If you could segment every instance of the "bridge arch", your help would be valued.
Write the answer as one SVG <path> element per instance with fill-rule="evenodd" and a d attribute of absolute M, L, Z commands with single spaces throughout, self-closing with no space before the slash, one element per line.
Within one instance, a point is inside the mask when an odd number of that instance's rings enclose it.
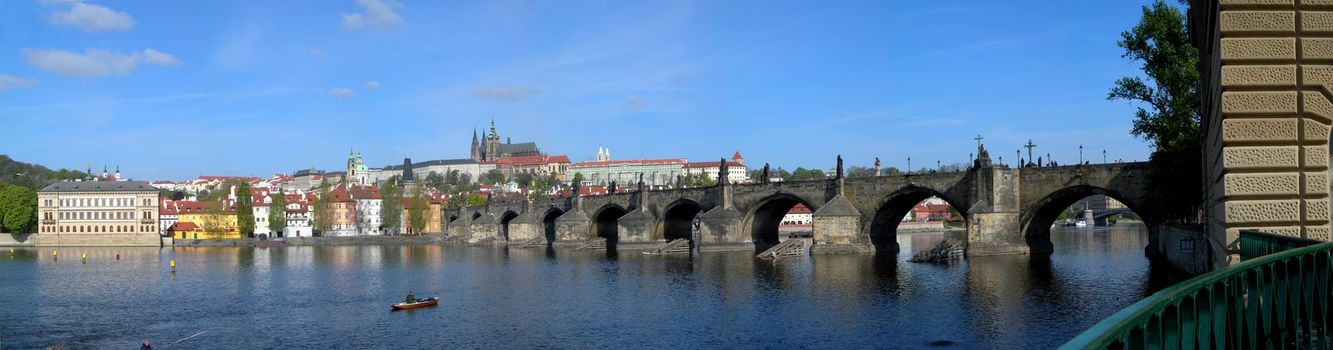
<path fill-rule="evenodd" d="M 759 200 L 748 212 L 743 231 L 750 233 L 750 237 L 758 252 L 778 244 L 781 240 L 779 230 L 782 220 L 790 210 L 799 204 L 807 206 L 812 212 L 818 210 L 810 201 L 794 194 L 786 193 L 777 193 Z"/>
<path fill-rule="evenodd" d="M 663 239 L 669 241 L 682 238 L 694 243 L 694 219 L 700 214 L 704 212 L 704 208 L 698 202 L 691 199 L 683 198 L 674 201 L 666 206 L 663 212 L 661 232 L 660 236 L 655 238 Z"/>
<path fill-rule="evenodd" d="M 603 206 L 594 212 L 593 216 L 593 220 L 590 226 L 593 237 L 605 238 L 608 245 L 612 245 L 618 242 L 618 219 L 629 211 L 617 204 L 612 203 Z"/>
<path fill-rule="evenodd" d="M 552 207 L 546 211 L 542 221 L 544 237 L 549 242 L 554 242 L 556 239 L 556 220 L 566 212 L 558 208 Z"/>
<path fill-rule="evenodd" d="M 501 231 L 502 238 L 506 241 L 510 241 L 510 222 L 518 216 L 518 213 L 511 210 L 506 210 L 502 215 L 500 219 Z"/>
<path fill-rule="evenodd" d="M 960 206 L 957 200 L 940 191 L 927 187 L 908 185 L 887 195 L 880 200 L 876 211 L 868 227 L 869 239 L 877 251 L 897 252 L 900 248 L 897 242 L 897 230 L 903 219 L 919 203 L 932 197 L 936 197 L 942 199 L 963 216 L 965 224 L 968 215 L 966 207 Z"/>
<path fill-rule="evenodd" d="M 1096 195 L 1103 195 L 1116 200 L 1123 204 L 1132 212 L 1138 214 L 1145 224 L 1151 226 L 1155 222 L 1148 216 L 1142 203 L 1117 191 L 1090 185 L 1082 184 L 1063 188 L 1052 192 L 1027 206 L 1021 219 L 1023 234 L 1031 252 L 1035 254 L 1047 254 L 1053 252 L 1053 245 L 1050 238 L 1050 228 L 1065 210 L 1079 201 L 1085 198 Z"/>
<path fill-rule="evenodd" d="M 470 219 L 475 220 L 479 219 L 482 215 L 483 214 L 479 211 L 475 211 Z"/>

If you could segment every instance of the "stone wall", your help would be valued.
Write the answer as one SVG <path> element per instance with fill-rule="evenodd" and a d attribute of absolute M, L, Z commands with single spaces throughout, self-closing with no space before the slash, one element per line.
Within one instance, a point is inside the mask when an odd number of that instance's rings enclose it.
<path fill-rule="evenodd" d="M 1203 79 L 1206 178 L 1205 227 L 1211 237 L 1224 237 L 1227 243 L 1235 242 L 1240 229 L 1256 229 L 1267 232 L 1324 240 L 1330 236 L 1329 171 L 1328 143 L 1330 126 L 1333 122 L 1333 65 L 1327 65 L 1333 57 L 1333 7 L 1332 0 L 1223 0 L 1219 1 L 1194 1 L 1191 26 L 1192 38 L 1200 49 Z"/>
<path fill-rule="evenodd" d="M 108 234 L 38 234 L 32 235 L 33 244 L 40 247 L 67 246 L 145 246 L 156 247 L 161 246 L 161 238 L 157 233 L 135 234 L 120 234 L 110 233 Z"/>

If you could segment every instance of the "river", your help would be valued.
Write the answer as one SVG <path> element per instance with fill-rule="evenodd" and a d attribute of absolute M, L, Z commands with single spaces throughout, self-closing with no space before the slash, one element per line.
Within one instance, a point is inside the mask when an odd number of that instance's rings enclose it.
<path fill-rule="evenodd" d="M 897 255 L 826 255 L 770 261 L 755 260 L 751 252 L 706 252 L 698 256 L 646 256 L 636 252 L 607 253 L 560 250 L 426 245 L 259 248 L 63 248 L 55 260 L 50 249 L 0 250 L 0 348 L 28 348 L 62 345 L 72 348 L 135 348 L 142 338 L 152 341 L 156 349 L 233 348 L 642 348 L 932 348 L 1054 348 L 1108 315 L 1163 287 L 1167 278 L 1142 255 L 1148 237 L 1142 225 L 1124 224 L 1108 228 L 1053 228 L 1054 253 L 1048 257 L 1013 256 L 979 257 L 948 265 L 907 263 L 912 251 L 942 239 L 942 233 L 902 234 L 898 238 L 904 252 Z M 411 311 L 389 312 L 389 303 L 401 300 L 409 289 L 419 297 L 442 296 L 440 307 Z M 167 262 L 174 257 L 178 271 L 171 273 Z"/>

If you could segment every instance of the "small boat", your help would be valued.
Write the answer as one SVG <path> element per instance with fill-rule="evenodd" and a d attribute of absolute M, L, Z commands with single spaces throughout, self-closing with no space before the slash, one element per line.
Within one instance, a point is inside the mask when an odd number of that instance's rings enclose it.
<path fill-rule="evenodd" d="M 409 303 L 403 302 L 392 304 L 391 306 L 393 310 L 403 310 L 437 306 L 439 298 L 437 297 L 430 297 L 432 298 L 420 299 L 414 303 Z"/>
<path fill-rule="evenodd" d="M 1084 227 L 1088 226 L 1086 222 L 1082 220 L 1078 220 L 1080 221 L 1076 221 L 1074 226 L 1079 227 Z"/>

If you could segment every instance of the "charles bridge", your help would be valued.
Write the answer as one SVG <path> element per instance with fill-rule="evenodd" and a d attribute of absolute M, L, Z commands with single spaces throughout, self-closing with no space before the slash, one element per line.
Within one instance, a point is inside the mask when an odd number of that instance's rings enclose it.
<path fill-rule="evenodd" d="M 843 178 L 840 163 L 837 176 L 829 179 L 737 185 L 722 181 L 711 187 L 632 191 L 598 196 L 577 196 L 527 201 L 499 202 L 447 211 L 447 233 L 474 243 L 483 242 L 517 244 L 544 240 L 555 245 L 579 245 L 602 237 L 614 244 L 650 244 L 685 239 L 700 246 L 752 243 L 758 251 L 779 243 L 778 227 L 785 214 L 798 203 L 809 207 L 813 213 L 811 253 L 881 251 L 898 252 L 895 232 L 900 221 L 918 203 L 932 196 L 945 200 L 965 218 L 968 255 L 1050 253 L 1049 229 L 1062 211 L 1084 197 L 1101 194 L 1122 202 L 1152 227 L 1153 214 L 1144 210 L 1147 169 L 1145 163 L 1090 164 L 1067 166 L 1011 168 L 991 163 L 988 157 L 977 159 L 966 171 L 853 178 Z M 699 220 L 698 230 L 693 229 L 696 216 Z"/>

